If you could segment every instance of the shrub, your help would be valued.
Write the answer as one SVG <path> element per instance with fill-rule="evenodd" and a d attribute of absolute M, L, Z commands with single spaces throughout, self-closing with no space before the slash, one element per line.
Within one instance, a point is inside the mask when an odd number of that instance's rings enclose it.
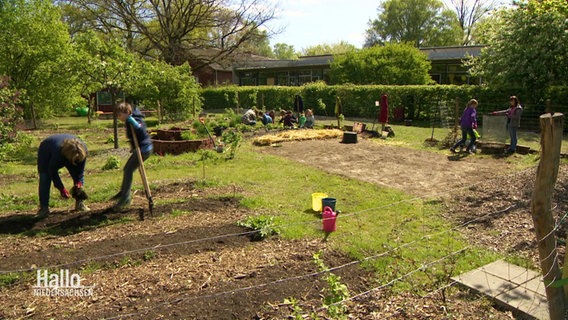
<path fill-rule="evenodd" d="M 257 241 L 262 240 L 272 235 L 275 235 L 280 233 L 274 222 L 274 219 L 275 218 L 261 215 L 256 217 L 250 216 L 243 221 L 237 223 L 239 226 L 244 227 L 251 229 L 256 232 L 251 235 L 252 240 Z"/>
<path fill-rule="evenodd" d="M 102 170 L 109 170 L 118 169 L 120 166 L 120 159 L 115 156 L 110 156 L 102 168 Z"/>

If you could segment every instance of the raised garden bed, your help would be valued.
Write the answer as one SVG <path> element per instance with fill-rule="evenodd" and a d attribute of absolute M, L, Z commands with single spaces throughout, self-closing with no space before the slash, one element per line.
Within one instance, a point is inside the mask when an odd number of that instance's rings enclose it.
<path fill-rule="evenodd" d="M 151 133 L 154 149 L 154 153 L 161 154 L 168 154 L 177 155 L 189 152 L 195 152 L 200 149 L 211 149 L 213 145 L 210 139 L 183 140 L 182 135 L 185 131 L 189 131 L 192 129 L 176 128 L 169 129 L 159 129 Z"/>
<path fill-rule="evenodd" d="M 167 154 L 178 155 L 184 153 L 191 152 L 195 152 L 199 149 L 210 149 L 213 147 L 212 143 L 210 139 L 190 140 L 181 140 L 177 141 L 171 140 L 158 140 L 152 139 L 153 144 L 154 148 L 154 153 L 161 154 Z"/>

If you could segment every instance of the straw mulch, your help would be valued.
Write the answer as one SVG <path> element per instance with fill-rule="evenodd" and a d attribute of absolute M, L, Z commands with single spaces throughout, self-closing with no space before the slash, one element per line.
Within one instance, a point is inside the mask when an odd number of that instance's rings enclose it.
<path fill-rule="evenodd" d="M 267 146 L 283 142 L 290 141 L 311 140 L 322 139 L 326 139 L 337 138 L 342 137 L 343 131 L 336 129 L 324 129 L 320 130 L 290 130 L 282 131 L 276 134 L 263 135 L 252 140 L 253 145 L 260 146 Z"/>

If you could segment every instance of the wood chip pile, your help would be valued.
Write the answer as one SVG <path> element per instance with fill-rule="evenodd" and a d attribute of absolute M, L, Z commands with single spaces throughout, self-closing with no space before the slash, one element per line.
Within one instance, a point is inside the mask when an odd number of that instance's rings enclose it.
<path fill-rule="evenodd" d="M 252 141 L 253 145 L 260 146 L 267 146 L 282 142 L 291 141 L 307 140 L 324 139 L 339 138 L 343 136 L 343 131 L 336 129 L 324 129 L 322 130 L 290 130 L 282 131 L 277 134 L 271 134 L 262 136 L 256 138 Z"/>

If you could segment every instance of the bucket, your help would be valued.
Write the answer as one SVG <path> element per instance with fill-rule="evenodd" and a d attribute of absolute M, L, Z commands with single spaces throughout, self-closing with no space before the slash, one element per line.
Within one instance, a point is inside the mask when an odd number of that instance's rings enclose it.
<path fill-rule="evenodd" d="M 312 210 L 317 212 L 321 212 L 322 210 L 322 199 L 327 197 L 328 195 L 325 193 L 312 193 Z"/>
<path fill-rule="evenodd" d="M 334 198 L 330 198 L 326 197 L 322 199 L 322 208 L 325 208 L 326 206 L 331 208 L 331 210 L 335 211 L 336 201 L 336 199 Z"/>
<path fill-rule="evenodd" d="M 357 133 L 355 132 L 349 132 L 347 131 L 343 133 L 343 138 L 342 143 L 357 143 Z"/>

